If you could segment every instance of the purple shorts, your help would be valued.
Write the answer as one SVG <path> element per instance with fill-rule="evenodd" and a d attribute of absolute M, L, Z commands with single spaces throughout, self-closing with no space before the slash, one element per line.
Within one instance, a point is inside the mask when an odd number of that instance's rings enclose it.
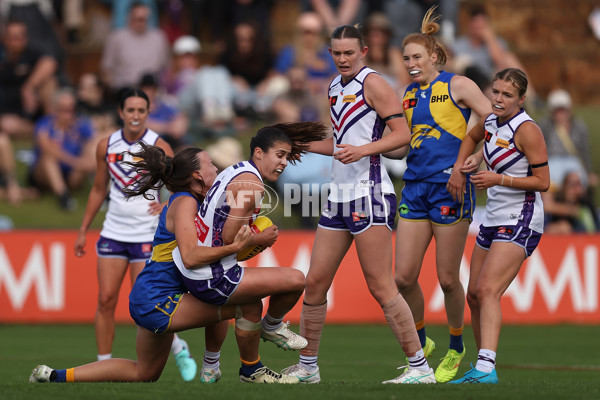
<path fill-rule="evenodd" d="M 220 276 L 205 280 L 196 280 L 190 279 L 182 275 L 185 287 L 190 293 L 200 300 L 206 303 L 216 305 L 222 305 L 226 303 L 231 295 L 234 293 L 242 279 L 244 270 L 241 266 L 237 265 L 226 271 Z"/>
<path fill-rule="evenodd" d="M 526 256 L 529 257 L 538 245 L 540 241 L 542 234 L 525 227 L 517 225 L 486 227 L 480 224 L 480 229 L 476 241 L 478 246 L 488 251 L 493 241 L 507 242 L 511 242 L 521 247 L 525 250 Z"/>
<path fill-rule="evenodd" d="M 385 195 L 366 196 L 344 203 L 336 203 L 328 200 L 321 214 L 318 225 L 323 228 L 333 230 L 340 230 L 349 231 L 353 234 L 360 234 L 372 225 L 387 225 L 390 230 L 393 230 L 395 216 L 396 214 L 396 196 L 393 194 L 383 194 Z"/>
<path fill-rule="evenodd" d="M 148 260 L 152 254 L 152 242 L 132 243 L 117 241 L 100 236 L 100 237 L 96 244 L 96 249 L 98 257 L 113 258 L 119 258 L 126 259 L 130 262 L 142 262 Z"/>

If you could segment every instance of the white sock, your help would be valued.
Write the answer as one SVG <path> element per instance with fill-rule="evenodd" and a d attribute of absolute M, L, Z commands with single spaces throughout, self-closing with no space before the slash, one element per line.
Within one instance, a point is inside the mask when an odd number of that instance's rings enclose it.
<path fill-rule="evenodd" d="M 426 359 L 424 355 L 424 353 L 422 349 L 421 349 L 417 351 L 415 355 L 411 357 L 407 357 L 408 359 L 409 365 L 410 367 L 418 370 L 424 372 L 429 372 L 430 368 Z"/>
<path fill-rule="evenodd" d="M 204 367 L 215 370 L 220 367 L 220 351 L 218 352 L 213 352 L 206 350 L 205 351 L 203 362 L 203 369 Z"/>
<path fill-rule="evenodd" d="M 283 319 L 280 319 L 274 318 L 268 314 L 267 312 L 261 321 L 262 327 L 265 331 L 272 332 L 276 330 L 281 326 Z"/>
<path fill-rule="evenodd" d="M 318 356 L 306 356 L 300 355 L 300 360 L 299 365 L 308 371 L 311 372 L 315 371 L 318 367 L 317 362 Z"/>
<path fill-rule="evenodd" d="M 480 349 L 478 355 L 478 359 L 475 368 L 480 371 L 486 373 L 491 373 L 495 368 L 496 352 L 488 349 Z"/>
<path fill-rule="evenodd" d="M 173 355 L 177 354 L 182 351 L 184 347 L 183 340 L 182 340 L 175 334 L 173 338 L 173 340 L 171 348 L 171 352 Z"/>
<path fill-rule="evenodd" d="M 98 361 L 100 361 L 110 359 L 112 358 L 112 353 L 109 353 L 105 354 L 98 354 L 97 357 Z"/>

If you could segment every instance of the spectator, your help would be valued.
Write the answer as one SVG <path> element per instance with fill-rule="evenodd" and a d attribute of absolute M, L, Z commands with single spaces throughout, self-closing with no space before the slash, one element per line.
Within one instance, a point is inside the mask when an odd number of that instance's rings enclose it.
<path fill-rule="evenodd" d="M 544 205 L 545 221 L 545 225 L 544 229 L 545 233 L 567 234 L 574 233 L 592 233 L 600 230 L 600 223 L 597 212 L 591 202 L 578 171 L 571 171 L 564 174 L 562 184 L 559 190 L 554 192 L 547 192 L 543 193 L 542 198 Z"/>
<path fill-rule="evenodd" d="M 36 125 L 35 134 L 35 157 L 29 173 L 31 184 L 39 189 L 50 189 L 59 199 L 60 207 L 65 210 L 72 210 L 76 205 L 69 192 L 80 187 L 84 181 L 95 169 L 95 162 L 94 151 L 96 143 L 92 123 L 87 118 L 80 118 L 75 114 L 76 106 L 76 96 L 74 91 L 65 88 L 57 91 L 53 97 L 52 108 L 52 113 L 41 118 Z"/>
<path fill-rule="evenodd" d="M 84 73 L 80 78 L 77 89 L 77 95 L 78 99 L 77 108 L 77 113 L 88 118 L 92 121 L 97 136 L 102 137 L 111 133 L 117 129 L 117 121 L 118 117 L 116 111 L 117 105 L 109 100 L 106 92 L 106 88 L 99 75 L 88 73 Z"/>
<path fill-rule="evenodd" d="M 402 94 L 407 85 L 412 82 L 403 63 L 403 57 L 400 48 L 392 45 L 392 26 L 385 14 L 377 12 L 369 15 L 364 24 L 366 41 L 369 48 L 365 61 L 367 66 L 378 71 L 395 90 Z"/>
<path fill-rule="evenodd" d="M 150 106 L 148 118 L 145 125 L 150 129 L 158 133 L 172 148 L 177 149 L 187 143 L 186 135 L 189 124 L 188 118 L 184 113 L 180 112 L 176 105 L 165 100 L 164 95 L 155 77 L 151 74 L 147 74 L 142 77 L 140 84 L 140 89 L 147 94 L 150 101 Z"/>
<path fill-rule="evenodd" d="M 7 197 L 10 203 L 16 204 L 22 199 L 22 192 L 19 186 L 11 141 L 16 137 L 25 138 L 33 136 L 33 121 L 41 112 L 40 104 L 47 103 L 44 99 L 52 92 L 56 84 L 55 75 L 57 68 L 56 60 L 28 42 L 27 29 L 25 23 L 15 20 L 9 20 L 4 28 L 2 45 L 0 43 L 0 146 L 2 153 L 2 158 L 0 162 L 0 177 L 4 182 Z"/>
<path fill-rule="evenodd" d="M 572 111 L 572 101 L 568 91 L 559 88 L 550 93 L 547 100 L 549 115 L 539 123 L 545 138 L 548 149 L 550 172 L 552 186 L 560 187 L 567 171 L 574 170 L 579 171 L 584 186 L 596 187 L 598 183 L 598 176 L 593 173 L 590 146 L 589 130 L 584 121 L 574 115 Z"/>
<path fill-rule="evenodd" d="M 454 72 L 471 78 L 480 85 L 480 88 L 485 94 L 491 84 L 491 79 L 497 72 L 506 68 L 516 68 L 526 72 L 523 66 L 517 57 L 509 48 L 507 43 L 495 33 L 488 15 L 484 7 L 476 6 L 471 10 L 466 33 L 458 38 L 452 47 L 452 52 L 454 56 Z M 534 90 L 530 84 L 527 95 L 528 101 L 534 100 Z"/>
<path fill-rule="evenodd" d="M 290 68 L 294 66 L 300 66 L 306 70 L 309 85 L 309 89 L 314 96 L 326 96 L 325 89 L 332 78 L 337 72 L 333 60 L 329 54 L 328 46 L 325 41 L 324 30 L 323 23 L 319 15 L 313 12 L 306 12 L 300 14 L 297 20 L 294 35 L 293 44 L 284 46 L 279 53 L 276 59 L 275 70 L 284 76 Z"/>
<path fill-rule="evenodd" d="M 128 27 L 111 32 L 106 41 L 101 61 L 101 68 L 103 75 L 103 79 L 116 94 L 120 88 L 137 86 L 145 73 L 158 74 L 162 72 L 168 64 L 170 57 L 169 47 L 166 37 L 160 29 L 153 29 L 148 26 L 148 20 L 152 14 L 150 8 L 143 4 L 137 2 L 132 4 L 129 15 L 129 22 Z"/>
<path fill-rule="evenodd" d="M 125 28 L 127 25 L 128 13 L 135 5 L 145 5 L 151 12 L 148 19 L 148 27 L 155 30 L 158 26 L 158 6 L 156 0 L 103 0 L 101 1 L 111 3 L 112 8 L 111 16 L 112 14 L 112 27 L 116 30 Z"/>
<path fill-rule="evenodd" d="M 324 22 L 328 32 L 333 31 L 336 27 L 344 25 L 352 25 L 363 20 L 367 12 L 368 3 L 357 0 L 302 0 L 302 7 L 303 11 L 310 11 L 315 12 L 321 17 Z"/>
<path fill-rule="evenodd" d="M 189 134 L 192 140 L 203 140 L 230 134 L 234 131 L 233 124 L 235 115 L 233 109 L 234 87 L 231 75 L 223 65 L 214 65 L 202 57 L 198 57 L 198 68 L 193 72 L 192 83 L 182 88 L 178 98 L 181 111 L 186 114 L 190 121 Z"/>
<path fill-rule="evenodd" d="M 288 71 L 286 76 L 289 88 L 286 92 L 276 97 L 272 105 L 272 113 L 276 123 L 315 121 L 321 120 L 321 114 L 327 104 L 322 105 L 325 107 L 319 107 L 319 102 L 310 92 L 308 86 L 305 69 L 298 67 L 292 67 Z"/>
<path fill-rule="evenodd" d="M 176 97 L 181 94 L 182 89 L 192 84 L 196 72 L 200 64 L 199 56 L 201 51 L 201 45 L 196 37 L 188 35 L 184 35 L 175 40 L 172 47 L 173 58 L 170 66 L 161 77 L 161 82 L 167 93 Z"/>
<path fill-rule="evenodd" d="M 235 91 L 234 98 L 234 104 L 237 113 L 243 116 L 254 117 L 267 112 L 270 108 L 273 100 L 269 84 L 272 80 L 273 57 L 265 43 L 264 36 L 257 22 L 252 21 L 238 23 L 234 28 L 231 40 L 221 58 L 221 64 L 227 68 L 232 76 Z"/>

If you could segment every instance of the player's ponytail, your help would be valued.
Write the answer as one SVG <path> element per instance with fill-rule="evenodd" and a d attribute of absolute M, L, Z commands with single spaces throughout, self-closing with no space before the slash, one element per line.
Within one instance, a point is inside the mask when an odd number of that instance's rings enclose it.
<path fill-rule="evenodd" d="M 436 65 L 445 65 L 447 58 L 447 51 L 440 41 L 434 35 L 439 32 L 440 28 L 438 21 L 442 16 L 438 14 L 433 14 L 438 6 L 432 6 L 426 13 L 422 21 L 421 32 L 409 34 L 403 41 L 403 48 L 408 44 L 413 43 L 419 44 L 425 47 L 429 54 L 437 54 L 437 60 Z"/>
<path fill-rule="evenodd" d="M 148 193 L 151 190 L 159 190 L 164 186 L 173 193 L 184 191 L 192 193 L 200 200 L 202 200 L 201 195 L 192 191 L 191 187 L 193 182 L 193 172 L 200 169 L 200 164 L 197 155 L 204 150 L 193 147 L 185 148 L 177 152 L 174 157 L 167 156 L 163 149 L 156 146 L 152 146 L 140 141 L 139 144 L 142 148 L 139 152 L 130 152 L 131 156 L 140 161 L 134 162 L 125 161 L 124 163 L 132 166 L 135 170 L 138 176 L 132 183 L 124 188 L 122 192 L 128 197 L 140 195 L 149 200 L 155 200 L 154 194 Z"/>

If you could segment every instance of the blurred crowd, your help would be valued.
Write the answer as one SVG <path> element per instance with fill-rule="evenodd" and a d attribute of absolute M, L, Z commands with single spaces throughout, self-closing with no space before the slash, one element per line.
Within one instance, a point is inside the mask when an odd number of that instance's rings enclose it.
<path fill-rule="evenodd" d="M 221 169 L 244 158 L 240 139 L 258 124 L 265 123 L 328 120 L 327 86 L 337 71 L 328 51 L 329 33 L 340 24 L 361 24 L 370 50 L 365 63 L 381 73 L 401 96 L 410 81 L 402 60 L 402 39 L 416 30 L 426 10 L 434 4 L 443 16 L 441 34 L 450 56 L 446 69 L 472 78 L 488 95 L 493 74 L 506 67 L 525 69 L 507 43 L 494 32 L 493 23 L 482 3 L 466 11 L 458 0 L 221 0 L 0 0 L 0 200 L 14 205 L 45 192 L 54 194 L 61 209 L 68 210 L 75 208 L 72 195 L 94 173 L 96 141 L 120 128 L 115 102 L 119 91 L 130 86 L 143 89 L 152 101 L 147 126 L 161 135 L 175 150 L 188 145 L 204 146 Z M 558 232 L 597 231 L 598 218 L 592 195 L 599 178 L 593 173 L 587 126 L 573 114 L 570 93 L 559 87 L 543 99 L 530 86 L 528 106 L 546 105 L 547 118 L 542 124 L 549 151 L 553 190 L 546 195 L 549 229 Z M 316 157 L 290 168 L 288 181 L 321 184 L 327 181 L 330 159 Z M 66 68 L 70 50 L 83 47 L 96 47 L 101 54 L 98 68 L 71 77 Z M 274 37 L 274 9 L 281 6 L 294 22 L 286 38 Z M 30 155 L 21 159 L 26 165 L 25 177 L 18 173 L 15 145 Z M 468 15 L 468 23 L 458 26 L 459 11 Z M 389 170 L 401 179 L 402 166 L 394 165 Z"/>

